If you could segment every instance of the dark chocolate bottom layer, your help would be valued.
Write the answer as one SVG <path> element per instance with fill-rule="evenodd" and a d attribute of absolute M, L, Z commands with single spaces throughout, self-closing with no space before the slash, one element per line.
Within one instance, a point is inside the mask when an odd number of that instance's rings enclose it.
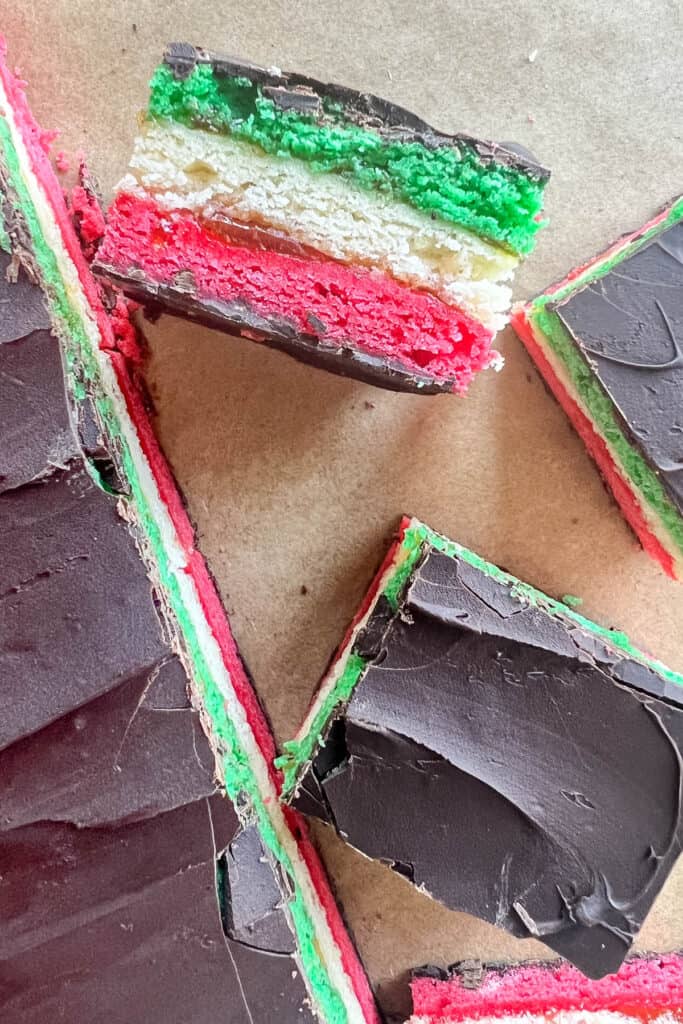
<path fill-rule="evenodd" d="M 94 269 L 116 284 L 131 298 L 140 303 L 153 315 L 167 312 L 221 331 L 247 338 L 288 354 L 308 365 L 392 391 L 428 395 L 453 392 L 454 380 L 437 381 L 429 375 L 422 376 L 406 369 L 396 360 L 369 354 L 348 346 L 325 343 L 313 336 L 301 335 L 292 324 L 283 318 L 262 316 L 243 302 L 229 302 L 198 297 L 177 287 L 152 281 L 136 270 L 134 275 L 123 274 L 110 265 L 98 263 Z"/>

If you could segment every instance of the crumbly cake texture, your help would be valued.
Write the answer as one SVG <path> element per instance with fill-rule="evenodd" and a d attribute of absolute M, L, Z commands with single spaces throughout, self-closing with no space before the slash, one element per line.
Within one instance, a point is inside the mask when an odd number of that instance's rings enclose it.
<path fill-rule="evenodd" d="M 5 524 L 0 534 L 10 584 L 4 601 L 1 656 L 13 688 L 1 731 L 3 905 L 10 908 L 2 938 L 3 1020 L 42 1021 L 67 1006 L 73 1019 L 96 1018 L 177 1021 L 322 1020 L 336 1024 L 378 1020 L 372 995 L 300 816 L 279 804 L 272 735 L 239 656 L 172 475 L 159 450 L 130 363 L 131 332 L 120 301 L 107 296 L 108 313 L 84 257 L 48 157 L 48 139 L 31 117 L 20 82 L 0 63 L 0 165 L 3 186 L 1 243 L 6 300 L 0 305 L 2 373 L 0 507 Z M 96 214 L 81 195 L 75 211 L 88 232 L 97 234 Z M 73 982 L 73 963 L 80 963 L 78 985 Z"/>
<path fill-rule="evenodd" d="M 468 961 L 456 965 L 448 971 L 426 968 L 416 971 L 411 984 L 413 1011 L 409 1024 L 464 1024 L 471 1021 L 513 1021 L 528 1024 L 638 1024 L 679 1024 L 683 1019 L 683 957 L 677 952 L 660 955 L 637 956 L 626 961 L 615 975 L 596 981 L 587 979 L 571 965 L 563 963 L 527 963 L 517 966 L 483 968 L 478 962 Z"/>
<path fill-rule="evenodd" d="M 520 937 L 535 936 L 594 978 L 618 969 L 678 855 L 682 838 L 683 677 L 636 649 L 624 634 L 602 628 L 415 520 L 407 519 L 322 681 L 302 727 L 279 761 L 285 775 L 285 793 L 299 809 L 333 824 L 348 842 L 368 856 L 383 861 L 445 905 L 470 912 Z"/>
<path fill-rule="evenodd" d="M 621 239 L 599 257 L 571 272 L 563 281 L 513 312 L 512 324 L 552 391 L 580 435 L 627 520 L 646 551 L 674 578 L 683 578 L 683 352 L 683 198 L 678 198 L 641 229 Z"/>
<path fill-rule="evenodd" d="M 531 250 L 541 223 L 542 192 L 549 174 L 532 160 L 510 149 L 463 136 L 442 135 L 406 111 L 376 97 L 272 68 L 267 69 L 174 43 L 152 78 L 149 106 L 126 174 L 108 213 L 108 229 L 96 266 L 137 299 L 283 349 L 307 362 L 389 388 L 422 392 L 464 391 L 477 371 L 501 362 L 490 346 L 495 332 L 507 322 L 511 277 L 520 258 Z"/>

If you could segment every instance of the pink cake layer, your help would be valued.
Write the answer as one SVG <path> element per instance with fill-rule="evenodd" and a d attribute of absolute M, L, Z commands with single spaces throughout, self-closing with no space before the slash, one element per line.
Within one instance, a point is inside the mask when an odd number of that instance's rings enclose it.
<path fill-rule="evenodd" d="M 445 980 L 416 976 L 411 983 L 414 1017 L 427 1019 L 435 1024 L 442 1021 L 454 1022 L 485 1017 L 502 1017 L 524 1014 L 542 1015 L 563 1011 L 580 1010 L 588 1012 L 611 1011 L 647 1022 L 666 1012 L 683 1011 L 683 957 L 676 953 L 657 956 L 635 957 L 625 962 L 617 973 L 598 980 L 590 980 L 568 963 L 535 964 L 488 970 L 478 988 L 468 988 L 459 974 Z"/>
<path fill-rule="evenodd" d="M 232 245 L 187 211 L 162 209 L 153 200 L 120 192 L 108 213 L 108 230 L 97 261 L 125 276 L 138 267 L 150 281 L 167 285 L 191 277 L 198 300 L 242 301 L 261 316 L 287 320 L 300 334 L 397 360 L 408 370 L 443 380 L 454 380 L 454 390 L 464 391 L 475 373 L 491 364 L 491 331 L 456 307 L 448 305 L 429 293 L 402 286 L 385 273 L 326 260 L 311 260 L 277 251 Z"/>

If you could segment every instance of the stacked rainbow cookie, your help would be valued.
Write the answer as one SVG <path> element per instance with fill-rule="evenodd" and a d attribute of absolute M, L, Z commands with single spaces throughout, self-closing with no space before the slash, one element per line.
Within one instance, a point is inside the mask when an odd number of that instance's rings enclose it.
<path fill-rule="evenodd" d="M 135 337 L 122 302 L 100 292 L 84 257 L 47 154 L 47 138 L 31 116 L 20 82 L 7 70 L 0 38 L 0 560 L 3 570 L 0 652 L 6 705 L 0 725 L 0 906 L 0 1016 L 4 1024 L 43 1024 L 47 1020 L 187 1023 L 276 1021 L 378 1024 L 372 995 L 301 818 L 280 805 L 273 737 L 239 654 L 175 482 L 155 439 L 132 364 Z M 93 230 L 92 210 L 81 193 L 77 219 Z"/>
<path fill-rule="evenodd" d="M 679 853 L 682 840 L 683 678 L 634 648 L 625 636 L 599 627 L 415 520 L 406 519 L 324 679 L 301 730 L 280 759 L 168 466 L 158 446 L 138 387 L 136 338 L 124 300 L 92 278 L 19 83 L 0 62 L 0 299 L 0 542 L 9 573 L 0 652 L 12 666 L 8 712 L 0 729 L 0 895 L 10 907 L 0 941 L 0 1005 L 4 1024 L 40 1024 L 51 1018 L 178 1022 L 378 1024 L 373 996 L 300 815 L 331 821 L 349 844 L 384 861 L 434 897 L 557 950 L 599 981 L 590 981 L 568 964 L 415 974 L 413 1024 L 503 1020 L 510 1024 L 676 1024 L 683 1019 L 683 969 L 677 954 L 622 961 Z M 511 274 L 539 230 L 545 171 L 513 148 L 440 134 L 407 112 L 365 94 L 175 45 L 154 76 L 149 110 L 126 178 L 115 197 L 97 267 L 132 296 L 288 351 L 307 362 L 403 391 L 464 391 L 475 372 L 497 362 L 491 339 L 505 321 Z M 680 370 L 675 319 L 656 303 L 668 357 L 635 372 Z M 83 189 L 74 212 L 97 249 L 101 220 Z M 680 237 L 680 204 L 623 253 L 636 256 L 642 247 L 673 226 Z M 588 353 L 623 367 L 621 356 Z"/>
<path fill-rule="evenodd" d="M 683 405 L 680 398 L 683 380 L 683 197 L 679 197 L 640 229 L 621 238 L 598 257 L 571 271 L 564 280 L 515 310 L 512 320 L 515 330 L 579 434 L 644 549 L 674 578 L 683 579 Z"/>
<path fill-rule="evenodd" d="M 680 854 L 683 837 L 681 766 L 683 759 L 683 677 L 636 648 L 625 634 L 602 627 L 415 520 L 406 518 L 326 672 L 301 727 L 280 760 L 285 777 L 284 792 L 300 810 L 330 824 L 353 848 L 390 866 L 422 891 L 449 907 L 471 913 L 521 938 L 537 938 L 591 978 L 617 972 Z"/>
<path fill-rule="evenodd" d="M 410 113 L 376 97 L 272 68 L 266 69 L 180 44 L 169 47 L 152 79 L 149 105 L 130 163 L 108 215 L 109 226 L 97 265 L 135 298 L 286 350 L 306 362 L 398 390 L 464 392 L 476 371 L 501 363 L 491 344 L 496 331 L 505 324 L 510 298 L 509 280 L 521 258 L 531 250 L 540 227 L 543 191 L 549 173 L 516 149 L 438 132 Z"/>

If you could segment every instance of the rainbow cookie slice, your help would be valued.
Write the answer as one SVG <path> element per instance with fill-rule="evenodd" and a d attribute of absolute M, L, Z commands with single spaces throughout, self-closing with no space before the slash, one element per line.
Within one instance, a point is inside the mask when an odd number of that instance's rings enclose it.
<path fill-rule="evenodd" d="M 21 86 L 0 60 L 0 562 L 2 566 L 0 644 L 4 703 L 0 731 L 0 1019 L 6 1024 L 107 1020 L 115 1024 L 254 1024 L 258 1021 L 360 1023 L 378 1021 L 372 995 L 300 816 L 280 806 L 272 737 L 239 655 L 171 474 L 157 445 L 132 371 L 135 338 L 122 300 L 100 293 L 87 266 L 47 156 L 45 137 L 31 117 Z"/>
<path fill-rule="evenodd" d="M 411 985 L 413 1013 L 408 1024 L 468 1024 L 475 1021 L 505 1024 L 574 1024 L 680 1024 L 683 1020 L 683 956 L 673 953 L 633 957 L 625 962 L 616 974 L 597 981 L 588 980 L 572 966 L 564 963 L 530 963 L 512 967 L 496 967 L 486 968 L 474 961 L 465 961 L 444 972 L 430 967 L 415 972 Z"/>
<path fill-rule="evenodd" d="M 599 257 L 571 272 L 565 280 L 514 312 L 512 320 L 515 329 L 596 462 L 603 477 L 645 550 L 675 579 L 683 576 L 683 198 L 679 198 L 640 230 L 621 239 Z"/>
<path fill-rule="evenodd" d="M 602 628 L 414 520 L 406 519 L 358 614 L 326 674 L 298 736 L 288 744 L 282 760 L 288 793 L 300 810 L 331 823 L 353 847 L 392 866 L 423 891 L 452 908 L 467 911 L 519 936 L 537 938 L 594 978 L 618 969 L 678 856 L 682 840 L 683 678 L 634 648 L 625 635 Z"/>
<path fill-rule="evenodd" d="M 136 299 L 287 351 L 303 361 L 388 388 L 426 393 L 465 390 L 478 370 L 501 363 L 491 346 L 495 332 L 507 322 L 511 277 L 520 259 L 532 249 L 541 221 L 542 197 L 548 173 L 517 149 L 436 131 L 411 113 L 369 94 L 217 55 L 182 43 L 170 46 L 152 79 L 149 106 L 126 174 L 108 213 L 108 229 L 96 266 Z"/>

